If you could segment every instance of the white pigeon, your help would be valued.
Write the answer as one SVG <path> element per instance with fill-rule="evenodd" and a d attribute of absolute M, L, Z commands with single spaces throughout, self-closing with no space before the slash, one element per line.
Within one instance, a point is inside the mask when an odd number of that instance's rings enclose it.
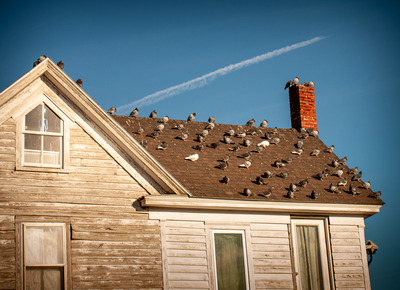
<path fill-rule="evenodd" d="M 265 148 L 266 147 L 270 145 L 269 141 L 265 140 L 257 144 L 257 146 L 261 146 Z"/>
<path fill-rule="evenodd" d="M 197 153 L 195 154 L 190 155 L 186 157 L 185 156 L 185 160 L 195 161 L 198 160 L 199 156 Z"/>
<path fill-rule="evenodd" d="M 242 164 L 239 165 L 239 167 L 245 168 L 249 168 L 251 166 L 251 162 L 252 161 L 248 160 L 246 161 Z"/>

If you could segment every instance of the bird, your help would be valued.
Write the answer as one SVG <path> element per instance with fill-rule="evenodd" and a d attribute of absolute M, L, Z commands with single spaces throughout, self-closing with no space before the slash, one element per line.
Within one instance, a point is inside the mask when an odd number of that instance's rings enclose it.
<path fill-rule="evenodd" d="M 293 161 L 293 157 L 288 157 L 288 158 L 281 160 L 284 162 L 288 164 L 292 162 Z"/>
<path fill-rule="evenodd" d="M 148 143 L 147 140 L 142 140 L 139 144 L 143 146 L 145 148 L 147 148 Z"/>
<path fill-rule="evenodd" d="M 346 163 L 348 159 L 347 156 L 344 157 L 338 160 L 339 163 L 342 164 L 342 165 Z"/>
<path fill-rule="evenodd" d="M 169 120 L 169 116 L 167 115 L 165 116 L 161 119 L 162 123 L 166 124 Z"/>
<path fill-rule="evenodd" d="M 252 195 L 252 193 L 250 189 L 249 188 L 245 188 L 243 192 L 245 196 L 246 195 L 248 197 Z"/>
<path fill-rule="evenodd" d="M 301 84 L 302 86 L 309 87 L 314 87 L 315 83 L 312 81 L 308 82 L 306 82 Z"/>
<path fill-rule="evenodd" d="M 265 131 L 264 137 L 265 139 L 270 140 L 272 139 L 272 137 L 270 133 L 266 132 Z"/>
<path fill-rule="evenodd" d="M 308 179 L 303 179 L 305 180 L 301 180 L 298 184 L 298 186 L 303 187 L 301 188 L 305 188 L 306 187 L 308 183 Z"/>
<path fill-rule="evenodd" d="M 82 87 L 83 83 L 82 79 L 78 79 L 77 81 L 76 79 L 76 84 L 80 87 Z"/>
<path fill-rule="evenodd" d="M 335 146 L 333 145 L 330 146 L 324 151 L 328 153 L 333 153 Z"/>
<path fill-rule="evenodd" d="M 246 131 L 246 135 L 251 135 L 249 136 L 253 135 L 256 135 L 258 131 L 256 130 L 258 129 L 252 128 L 251 128 Z"/>
<path fill-rule="evenodd" d="M 260 127 L 265 128 L 267 127 L 268 123 L 268 122 L 266 119 L 264 120 L 260 123 Z"/>
<path fill-rule="evenodd" d="M 265 171 L 263 175 L 265 178 L 271 178 L 273 175 L 274 174 L 270 171 Z"/>
<path fill-rule="evenodd" d="M 247 139 L 246 138 L 243 142 L 243 145 L 247 147 L 249 147 L 253 142 L 251 140 Z"/>
<path fill-rule="evenodd" d="M 47 58 L 47 57 L 46 55 L 42 55 L 34 62 L 33 67 L 37 66 L 39 64 Z"/>
<path fill-rule="evenodd" d="M 329 189 L 329 191 L 333 192 L 331 193 L 335 193 L 339 192 L 339 188 L 336 186 L 332 184 L 334 183 L 331 183 Z"/>
<path fill-rule="evenodd" d="M 349 189 L 350 193 L 354 196 L 359 194 L 359 193 L 356 187 L 354 186 L 352 185 L 354 184 L 350 184 Z"/>
<path fill-rule="evenodd" d="M 266 184 L 264 180 L 261 176 L 257 176 L 256 179 L 256 183 L 260 185 Z"/>
<path fill-rule="evenodd" d="M 160 136 L 160 131 L 154 131 L 146 136 L 151 137 L 154 139 L 155 139 Z"/>
<path fill-rule="evenodd" d="M 239 167 L 248 169 L 250 167 L 252 163 L 250 160 L 245 161 L 244 163 L 239 165 Z"/>
<path fill-rule="evenodd" d="M 219 145 L 221 143 L 216 142 L 209 144 L 206 146 L 214 149 L 216 149 Z"/>
<path fill-rule="evenodd" d="M 202 151 L 203 147 L 204 149 L 204 144 L 202 143 L 203 144 L 199 144 L 192 147 L 193 149 L 197 150 Z"/>
<path fill-rule="evenodd" d="M 280 138 L 278 137 L 274 137 L 270 142 L 270 144 L 278 145 L 280 141 Z"/>
<path fill-rule="evenodd" d="M 309 136 L 316 137 L 318 137 L 319 132 L 316 130 L 312 129 L 308 129 L 309 131 L 308 132 Z"/>
<path fill-rule="evenodd" d="M 108 114 L 113 115 L 114 115 L 114 113 L 118 110 L 114 107 L 111 107 L 107 112 Z"/>
<path fill-rule="evenodd" d="M 288 171 L 285 171 L 280 173 L 276 176 L 283 178 L 284 179 L 286 179 L 288 177 L 289 173 Z"/>
<path fill-rule="evenodd" d="M 338 186 L 346 186 L 348 181 L 347 177 L 343 178 L 345 179 L 339 181 L 337 185 Z"/>
<path fill-rule="evenodd" d="M 336 168 L 340 165 L 339 161 L 335 159 L 336 160 L 333 160 L 331 164 L 332 166 L 332 167 Z"/>
<path fill-rule="evenodd" d="M 302 149 L 304 144 L 305 143 L 301 140 L 298 140 L 295 145 L 296 148 L 298 149 Z"/>
<path fill-rule="evenodd" d="M 368 189 L 370 188 L 371 184 L 371 182 L 369 181 L 365 182 L 362 184 L 362 186 L 363 188 Z"/>
<path fill-rule="evenodd" d="M 337 172 L 336 170 L 334 174 L 340 178 L 343 174 L 344 172 L 342 167 L 341 169 L 338 169 Z"/>
<path fill-rule="evenodd" d="M 271 133 L 273 134 L 277 134 L 278 132 L 278 131 L 277 127 L 276 127 L 272 129 Z"/>
<path fill-rule="evenodd" d="M 265 140 L 263 140 L 263 141 L 257 144 L 257 146 L 262 146 L 264 148 L 270 145 L 269 141 Z"/>
<path fill-rule="evenodd" d="M 271 196 L 272 192 L 272 188 L 270 188 L 265 192 L 258 195 L 262 196 L 266 198 L 269 198 Z"/>
<path fill-rule="evenodd" d="M 218 168 L 222 170 L 225 170 L 228 166 L 228 161 L 224 162 L 223 162 L 216 166 L 216 168 Z"/>
<path fill-rule="evenodd" d="M 303 153 L 303 149 L 301 148 L 297 148 L 299 149 L 296 149 L 290 152 L 293 154 L 300 155 Z"/>
<path fill-rule="evenodd" d="M 360 171 L 352 177 L 352 181 L 357 181 L 361 179 L 362 175 L 362 171 Z"/>
<path fill-rule="evenodd" d="M 205 137 L 201 135 L 197 135 L 196 141 L 202 143 L 206 141 L 206 138 Z"/>
<path fill-rule="evenodd" d="M 181 135 L 177 136 L 177 138 L 182 140 L 185 141 L 188 139 L 189 135 L 190 134 L 186 132 L 182 132 Z"/>
<path fill-rule="evenodd" d="M 215 123 L 211 122 L 210 122 L 206 125 L 205 129 L 207 130 L 211 130 L 215 128 Z"/>
<path fill-rule="evenodd" d="M 298 84 L 299 80 L 299 77 L 296 76 L 293 80 L 289 80 L 286 84 L 284 88 L 285 90 L 290 87 L 294 85 Z"/>
<path fill-rule="evenodd" d="M 246 134 L 245 132 L 239 132 L 235 134 L 235 137 L 242 138 L 243 138 L 247 135 Z"/>
<path fill-rule="evenodd" d="M 198 160 L 199 159 L 199 155 L 196 153 L 191 155 L 190 155 L 184 158 L 185 160 L 194 161 Z"/>
<path fill-rule="evenodd" d="M 295 196 L 294 192 L 290 190 L 288 190 L 286 197 L 291 198 L 289 199 L 293 199 Z"/>
<path fill-rule="evenodd" d="M 162 131 L 165 127 L 164 123 L 161 123 L 157 125 L 155 129 L 155 131 Z"/>
<path fill-rule="evenodd" d="M 357 166 L 353 168 L 352 167 L 349 171 L 349 174 L 356 174 L 354 173 L 358 172 L 358 167 Z"/>
<path fill-rule="evenodd" d="M 289 189 L 294 192 L 299 190 L 295 184 L 294 183 L 290 183 Z"/>
<path fill-rule="evenodd" d="M 323 180 L 324 178 L 328 176 L 329 172 L 327 169 L 324 169 L 324 170 L 316 175 L 315 174 L 315 178 L 320 179 L 318 180 Z"/>
<path fill-rule="evenodd" d="M 188 116 L 187 122 L 188 121 L 194 121 L 194 120 L 196 116 L 196 112 L 193 113 Z"/>
<path fill-rule="evenodd" d="M 241 154 L 243 155 L 238 156 L 238 157 L 246 159 L 249 159 L 251 157 L 251 153 L 250 152 L 246 152 L 246 153 Z"/>
<path fill-rule="evenodd" d="M 157 146 L 157 150 L 166 150 L 168 148 L 168 144 L 167 143 L 163 141 L 160 145 Z"/>
<path fill-rule="evenodd" d="M 184 129 L 184 124 L 180 123 L 179 123 L 173 127 L 173 129 L 180 130 Z"/>
<path fill-rule="evenodd" d="M 211 116 L 210 116 L 208 120 L 209 123 L 214 123 L 215 121 L 215 117 Z"/>
<path fill-rule="evenodd" d="M 139 113 L 139 109 L 137 107 L 130 113 L 129 117 L 137 117 Z"/>
<path fill-rule="evenodd" d="M 60 60 L 57 64 L 57 66 L 61 69 L 63 69 L 64 68 L 64 64 L 62 60 Z"/>
<path fill-rule="evenodd" d="M 320 152 L 321 151 L 317 148 L 313 150 L 310 154 L 312 156 L 318 156 Z"/>
<path fill-rule="evenodd" d="M 201 133 L 197 134 L 202 136 L 205 137 L 209 134 L 209 131 L 206 129 L 204 129 Z"/>
<path fill-rule="evenodd" d="M 377 200 L 381 195 L 381 191 L 375 191 L 377 192 L 373 192 L 372 196 L 376 198 Z"/>
<path fill-rule="evenodd" d="M 274 166 L 278 168 L 286 166 L 287 165 L 280 160 L 276 160 L 274 163 Z"/>
<path fill-rule="evenodd" d="M 239 145 L 237 145 L 228 149 L 231 151 L 234 151 L 235 152 L 240 150 L 241 148 L 241 146 Z"/>
<path fill-rule="evenodd" d="M 142 135 L 144 132 L 144 128 L 143 127 L 139 127 L 135 133 L 139 135 Z"/>
<path fill-rule="evenodd" d="M 228 136 L 224 135 L 223 138 L 223 142 L 227 144 L 229 144 L 233 143 L 233 140 Z"/>
<path fill-rule="evenodd" d="M 313 199 L 317 199 L 320 195 L 320 193 L 314 190 L 313 190 L 311 194 L 311 196 Z"/>
<path fill-rule="evenodd" d="M 252 127 L 254 125 L 255 121 L 254 117 L 253 119 L 250 120 L 246 122 L 245 126 Z"/>
<path fill-rule="evenodd" d="M 231 179 L 227 176 L 224 176 L 222 180 L 222 183 L 228 184 L 230 180 Z"/>
<path fill-rule="evenodd" d="M 221 160 L 225 162 L 227 162 L 230 158 L 230 154 L 225 154 L 223 158 Z"/>
<path fill-rule="evenodd" d="M 231 126 L 228 131 L 225 132 L 225 135 L 232 136 L 234 136 L 235 132 L 232 128 Z"/>
<path fill-rule="evenodd" d="M 157 114 L 156 110 L 154 110 L 150 113 L 149 118 L 156 118 Z"/>

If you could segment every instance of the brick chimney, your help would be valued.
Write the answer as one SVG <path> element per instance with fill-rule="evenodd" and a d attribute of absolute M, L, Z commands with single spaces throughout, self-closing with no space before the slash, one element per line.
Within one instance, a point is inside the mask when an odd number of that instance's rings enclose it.
<path fill-rule="evenodd" d="M 298 130 L 301 128 L 309 129 L 310 128 L 317 130 L 316 108 L 315 99 L 314 87 L 310 87 L 299 85 L 294 85 L 289 88 L 290 111 L 291 115 L 291 121 L 292 127 Z"/>

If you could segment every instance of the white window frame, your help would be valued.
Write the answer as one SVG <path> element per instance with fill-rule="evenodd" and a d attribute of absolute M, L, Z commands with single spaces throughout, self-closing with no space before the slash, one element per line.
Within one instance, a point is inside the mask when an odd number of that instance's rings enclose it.
<path fill-rule="evenodd" d="M 62 240 L 63 264 L 51 265 L 45 265 L 47 267 L 63 267 L 64 271 L 64 279 L 63 283 L 64 285 L 64 289 L 67 289 L 68 281 L 68 265 L 67 240 L 66 223 L 47 223 L 25 222 L 21 222 L 22 230 L 22 234 L 21 238 L 22 246 L 22 263 L 21 267 L 23 280 L 23 289 L 26 289 L 26 266 L 36 267 L 35 266 L 39 267 L 43 265 L 26 265 L 25 261 L 26 245 L 27 243 L 25 239 L 25 230 L 27 226 L 42 227 L 62 227 Z"/>
<path fill-rule="evenodd" d="M 242 238 L 243 252 L 245 270 L 246 290 L 250 289 L 249 276 L 248 254 L 247 253 L 246 232 L 245 230 L 232 230 L 214 229 L 209 230 L 211 234 L 212 248 L 213 270 L 213 272 L 215 280 L 215 289 L 217 290 L 218 288 L 218 283 L 216 262 L 215 241 L 215 233 L 234 234 L 241 234 Z"/>
<path fill-rule="evenodd" d="M 293 245 L 293 251 L 295 264 L 296 282 L 298 289 L 302 289 L 301 284 L 300 266 L 299 263 L 298 248 L 296 228 L 297 225 L 306 226 L 317 226 L 318 230 L 318 236 L 320 251 L 322 274 L 324 289 L 331 289 L 330 277 L 330 273 L 328 259 L 327 244 L 325 224 L 325 219 L 298 219 L 291 219 L 291 229 Z"/>
<path fill-rule="evenodd" d="M 30 104 L 13 117 L 17 120 L 16 137 L 17 148 L 16 153 L 16 170 L 29 171 L 55 172 L 64 173 L 68 173 L 69 165 L 69 144 L 70 136 L 69 132 L 70 124 L 70 120 L 54 103 L 50 101 L 46 95 L 43 94 L 38 97 L 34 103 Z M 24 163 L 24 156 L 25 148 L 24 150 L 25 134 L 32 134 L 32 131 L 25 131 L 25 116 L 38 106 L 38 105 L 43 104 L 50 108 L 62 121 L 62 132 L 54 135 L 61 136 L 61 164 L 54 166 L 35 163 Z M 39 135 L 53 135 L 53 133 L 47 134 L 43 134 L 43 132 L 38 132 Z"/>

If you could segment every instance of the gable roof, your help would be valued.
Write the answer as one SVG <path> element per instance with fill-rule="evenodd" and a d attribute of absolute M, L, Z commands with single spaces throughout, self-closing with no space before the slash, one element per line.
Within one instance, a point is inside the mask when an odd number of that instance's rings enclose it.
<path fill-rule="evenodd" d="M 201 151 L 192 148 L 200 144 L 196 139 L 198 133 L 202 132 L 208 123 L 173 120 L 169 120 L 157 139 L 149 136 L 160 123 L 161 119 L 119 116 L 115 114 L 114 119 L 139 142 L 147 142 L 146 150 L 153 156 L 195 197 L 213 199 L 246 200 L 255 200 L 285 202 L 293 202 L 383 205 L 383 201 L 374 197 L 371 189 L 362 188 L 362 181 L 352 181 L 353 174 L 349 174 L 349 168 L 344 164 L 337 168 L 332 167 L 332 161 L 340 158 L 333 153 L 324 152 L 328 147 L 317 137 L 310 137 L 302 139 L 300 133 L 294 129 L 277 129 L 267 128 L 220 124 L 216 124 L 214 129 L 210 130 L 206 138 L 205 145 Z M 223 136 L 231 128 L 236 132 L 247 132 L 245 139 L 251 140 L 252 144 L 249 148 L 243 145 L 243 138 L 231 137 L 235 144 L 226 144 L 223 140 Z M 255 149 L 257 144 L 267 140 L 264 133 L 269 133 L 273 137 L 279 136 L 280 142 L 276 145 L 269 145 L 258 154 Z M 309 179 L 308 185 L 304 188 L 299 188 L 292 200 L 286 196 L 291 183 L 296 184 L 305 179 Z M 331 182 L 335 185 L 344 178 L 348 178 L 348 185 L 340 187 L 340 193 L 331 193 L 329 189 Z M 296 149 L 295 144 L 300 138 L 304 143 L 304 152 L 300 155 L 296 155 L 290 152 Z M 239 167 L 246 159 L 239 157 L 249 151 L 252 164 L 248 169 Z M 257 184 L 256 178 L 263 175 L 266 170 L 273 172 L 272 178 L 264 178 L 265 185 Z M 184 124 L 182 131 L 190 134 L 186 142 L 177 138 L 182 132 L 174 127 L 178 124 Z M 230 154 L 227 168 L 223 170 L 217 168 L 225 154 Z M 292 163 L 286 163 L 284 167 L 278 168 L 274 165 L 275 161 L 289 158 L 293 158 Z M 328 176 L 322 180 L 313 177 L 325 169 L 330 170 Z M 200 156 L 196 161 L 185 161 L 185 157 L 196 153 Z M 354 196 L 348 191 L 351 183 L 358 189 L 359 194 Z M 342 177 L 335 176 L 333 172 L 342 167 L 344 172 Z M 264 193 L 272 187 L 272 195 L 268 198 L 258 195 Z M 169 145 L 166 150 L 156 150 L 163 141 Z M 309 154 L 316 148 L 320 149 L 320 153 L 317 157 Z M 311 194 L 313 190 L 321 194 L 317 199 L 312 199 Z M 245 188 L 251 189 L 252 195 L 247 197 L 244 193 Z M 284 178 L 277 176 L 284 171 L 288 171 L 288 177 Z M 223 176 L 228 176 L 231 181 L 227 184 L 222 182 Z M 240 151 L 229 151 L 236 145 L 241 145 Z M 144 130 L 144 134 L 136 134 L 141 126 Z M 208 146 L 213 143 L 219 144 L 216 149 Z"/>

